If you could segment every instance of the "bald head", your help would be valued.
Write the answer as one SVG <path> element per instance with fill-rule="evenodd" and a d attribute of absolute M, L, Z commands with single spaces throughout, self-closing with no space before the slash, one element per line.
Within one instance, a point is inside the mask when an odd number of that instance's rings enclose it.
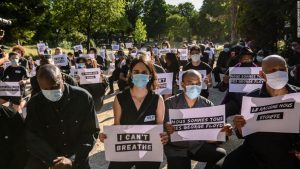
<path fill-rule="evenodd" d="M 37 76 L 38 82 L 41 88 L 41 89 L 48 90 L 52 90 L 52 88 L 55 88 L 59 86 L 62 82 L 62 77 L 60 69 L 54 65 L 50 64 L 47 64 L 40 67 Z"/>
<path fill-rule="evenodd" d="M 189 78 L 196 78 L 197 79 L 198 78 L 201 82 L 202 77 L 201 79 L 201 75 L 198 71 L 190 69 L 191 70 L 187 70 L 182 76 L 182 81 L 184 81 Z"/>
<path fill-rule="evenodd" d="M 287 66 L 286 62 L 284 58 L 278 55 L 271 55 L 263 59 L 262 64 L 262 69 L 264 73 L 269 74 L 267 73 L 272 73 L 278 71 L 287 71 Z"/>

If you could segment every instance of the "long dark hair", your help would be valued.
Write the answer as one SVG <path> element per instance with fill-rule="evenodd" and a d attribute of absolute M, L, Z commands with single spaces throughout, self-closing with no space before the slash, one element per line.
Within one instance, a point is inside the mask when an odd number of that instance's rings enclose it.
<path fill-rule="evenodd" d="M 169 66 L 168 64 L 166 67 L 169 72 L 173 72 L 175 73 L 179 71 L 179 67 L 180 69 L 179 63 L 177 59 L 176 54 L 172 53 L 168 53 L 167 52 L 166 57 L 165 59 L 170 61 L 171 65 Z"/>
<path fill-rule="evenodd" d="M 158 85 L 157 79 L 157 75 L 155 71 L 154 66 L 151 60 L 147 60 L 142 58 L 136 58 L 132 60 L 129 71 L 129 77 L 128 81 L 131 87 L 131 89 L 134 85 L 132 81 L 132 76 L 133 68 L 139 63 L 143 63 L 149 71 L 150 73 L 151 78 L 150 78 L 148 83 L 146 87 L 149 91 L 151 91 L 157 89 Z"/>

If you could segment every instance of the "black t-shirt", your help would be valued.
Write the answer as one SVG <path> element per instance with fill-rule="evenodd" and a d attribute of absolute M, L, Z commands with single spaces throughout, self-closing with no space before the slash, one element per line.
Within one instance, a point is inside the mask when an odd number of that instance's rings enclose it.
<path fill-rule="evenodd" d="M 124 75 L 124 77 L 128 77 L 127 76 L 129 70 L 129 66 L 125 65 L 123 65 L 120 72 L 121 73 L 125 74 Z"/>
<path fill-rule="evenodd" d="M 186 71 L 190 69 L 199 70 L 206 70 L 207 75 L 211 73 L 212 69 L 208 64 L 204 62 L 199 62 L 201 63 L 197 66 L 195 66 L 191 63 L 193 62 L 189 62 L 186 66 L 183 67 L 183 71 Z"/>
<path fill-rule="evenodd" d="M 4 72 L 3 77 L 0 79 L 3 81 L 15 82 L 19 82 L 21 80 L 29 78 L 27 76 L 27 74 L 26 69 L 22 66 L 14 67 L 10 66 L 6 68 Z"/>

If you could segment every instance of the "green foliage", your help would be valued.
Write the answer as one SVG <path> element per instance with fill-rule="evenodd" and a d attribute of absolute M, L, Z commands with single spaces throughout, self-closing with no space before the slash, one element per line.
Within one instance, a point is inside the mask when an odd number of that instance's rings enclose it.
<path fill-rule="evenodd" d="M 166 23 L 167 30 L 166 31 L 167 38 L 170 40 L 182 41 L 182 38 L 188 37 L 189 24 L 187 20 L 188 19 L 184 17 L 179 15 L 180 14 L 175 14 L 168 17 Z"/>
<path fill-rule="evenodd" d="M 146 40 L 147 36 L 146 26 L 145 26 L 143 22 L 140 18 L 138 19 L 137 19 L 135 28 L 133 32 L 134 40 L 138 43 L 140 43 Z"/>
<path fill-rule="evenodd" d="M 58 45 L 59 47 L 67 49 L 71 49 L 72 47 L 72 43 L 68 41 L 65 40 L 61 41 Z"/>

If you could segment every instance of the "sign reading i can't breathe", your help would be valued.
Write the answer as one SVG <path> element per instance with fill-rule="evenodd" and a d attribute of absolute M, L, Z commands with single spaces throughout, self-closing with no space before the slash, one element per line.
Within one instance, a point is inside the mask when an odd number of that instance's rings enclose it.
<path fill-rule="evenodd" d="M 229 72 L 230 79 L 229 84 L 229 92 L 247 93 L 252 91 L 258 88 L 262 88 L 261 87 L 264 81 L 259 75 L 259 72 L 263 69 L 260 67 L 230 67 Z"/>
<path fill-rule="evenodd" d="M 168 94 L 172 94 L 173 78 L 173 73 L 159 73 L 161 74 L 157 74 L 158 81 L 159 87 L 157 90 L 155 90 L 156 93 L 161 95 Z"/>
<path fill-rule="evenodd" d="M 244 117 L 246 121 L 246 125 L 242 128 L 242 132 L 243 136 L 246 136 L 258 132 L 267 132 L 290 133 L 299 133 L 300 129 L 299 130 L 300 108 L 300 93 L 295 93 L 289 94 L 283 96 L 271 97 L 267 99 L 265 98 L 258 98 L 243 96 L 242 109 L 241 113 Z"/>
<path fill-rule="evenodd" d="M 108 136 L 104 143 L 105 147 L 105 156 L 107 161 L 163 161 L 163 144 L 162 146 L 160 135 L 163 131 L 163 125 L 119 125 L 117 126 L 104 126 L 104 133 Z"/>
<path fill-rule="evenodd" d="M 78 75 L 80 78 L 80 82 L 81 86 L 83 84 L 88 84 L 101 83 L 101 81 L 100 76 L 101 72 L 100 68 L 91 68 L 87 69 L 83 68 L 85 69 L 77 69 Z"/>
<path fill-rule="evenodd" d="M 171 136 L 171 141 L 174 142 L 181 141 L 202 140 L 221 141 L 225 141 L 225 136 L 226 136 L 225 132 L 221 132 L 221 131 L 225 124 L 225 108 L 224 104 L 219 106 L 207 107 L 200 108 L 182 109 L 170 109 L 169 112 L 170 121 L 175 128 L 175 132 Z"/>
<path fill-rule="evenodd" d="M 0 96 L 21 96 L 20 87 L 19 82 L 0 82 Z"/>

